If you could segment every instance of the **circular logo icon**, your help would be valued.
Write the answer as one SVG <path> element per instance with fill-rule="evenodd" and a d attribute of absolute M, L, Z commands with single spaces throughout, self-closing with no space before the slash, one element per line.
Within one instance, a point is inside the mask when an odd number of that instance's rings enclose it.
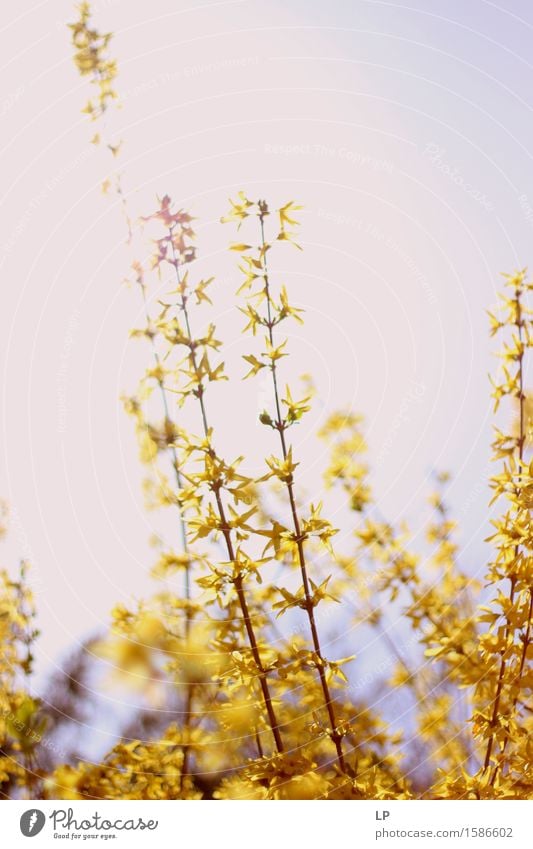
<path fill-rule="evenodd" d="M 20 819 L 20 829 L 23 835 L 27 837 L 33 837 L 40 833 L 44 826 L 46 821 L 45 813 L 37 809 L 32 809 L 23 813 Z"/>

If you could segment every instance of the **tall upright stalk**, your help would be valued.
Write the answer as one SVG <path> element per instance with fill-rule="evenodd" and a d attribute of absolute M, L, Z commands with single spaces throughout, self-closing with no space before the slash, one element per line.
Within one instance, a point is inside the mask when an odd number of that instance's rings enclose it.
<path fill-rule="evenodd" d="M 234 585 L 253 659 L 258 671 L 259 682 L 269 724 L 277 750 L 280 754 L 284 749 L 279 723 L 274 708 L 266 671 L 260 653 L 258 643 L 244 588 L 244 582 L 242 574 L 237 574 L 234 580 Z M 192 332 L 186 293 L 182 284 L 179 259 L 176 250 L 173 226 L 168 228 L 168 239 L 172 252 L 171 263 L 175 270 L 179 300 L 179 307 L 183 314 L 187 333 L 186 344 L 189 350 L 190 363 L 197 380 L 195 395 L 198 399 L 204 435 L 208 448 L 208 454 L 213 459 L 217 458 L 211 439 L 211 430 L 209 425 L 205 400 L 205 389 L 197 359 L 196 346 Z M 220 520 L 220 530 L 224 538 L 229 561 L 235 564 L 236 556 L 230 525 L 228 521 L 221 492 L 223 483 L 218 479 L 211 486 Z"/>
<path fill-rule="evenodd" d="M 75 63 L 81 75 L 90 75 L 92 84 L 98 92 L 96 100 L 90 100 L 84 110 L 101 125 L 101 132 L 96 134 L 93 140 L 94 144 L 102 144 L 113 159 L 120 154 L 121 143 L 113 144 L 109 135 L 107 116 L 108 109 L 117 96 L 113 86 L 117 72 L 116 63 L 107 57 L 107 48 L 112 34 L 102 33 L 89 25 L 90 9 L 88 3 L 82 3 L 79 8 L 80 20 L 71 25 L 73 45 L 76 51 L 74 57 Z M 157 348 L 142 269 L 139 264 L 135 262 L 137 284 L 140 290 L 147 334 L 150 340 L 164 418 L 164 429 L 166 434 L 173 434 L 177 426 L 172 418 L 163 378 L 162 363 Z M 176 448 L 171 440 L 169 447 L 173 472 L 178 493 L 177 506 L 181 547 L 185 556 L 184 577 L 186 606 L 185 621 L 185 638 L 189 638 L 192 618 L 191 601 L 191 560 L 187 534 L 186 514 L 179 501 L 179 493 L 182 488 L 181 473 Z M 124 191 L 121 174 L 117 173 L 113 182 L 113 189 L 120 202 L 127 230 L 126 243 L 131 246 L 133 235 L 132 217 L 128 204 L 127 196 Z M 193 712 L 194 684 L 187 681 L 182 726 L 187 739 Z M 189 748 L 185 743 L 183 747 L 182 784 L 189 773 Z"/>
<path fill-rule="evenodd" d="M 308 538 L 309 523 L 303 523 L 299 513 L 294 484 L 292 450 L 287 443 L 286 432 L 289 426 L 299 419 L 309 408 L 303 402 L 295 404 L 289 394 L 284 402 L 288 408 L 287 416 L 283 415 L 278 379 L 277 362 L 283 355 L 284 342 L 276 347 L 276 342 L 274 329 L 281 320 L 291 315 L 298 319 L 298 310 L 290 308 L 284 288 L 281 294 L 281 307 L 275 307 L 272 297 L 267 258 L 271 246 L 265 239 L 265 217 L 270 214 L 267 203 L 262 200 L 255 202 L 250 200 L 241 192 L 237 201 L 231 201 L 232 208 L 228 216 L 223 217 L 222 222 L 238 221 L 238 228 L 251 213 L 260 220 L 260 243 L 256 257 L 249 253 L 251 246 L 243 243 L 233 244 L 232 249 L 240 253 L 247 266 L 241 268 L 247 278 L 241 289 L 251 288 L 254 279 L 259 279 L 262 287 L 259 292 L 252 292 L 251 299 L 258 299 L 266 303 L 266 316 L 260 315 L 255 306 L 249 305 L 245 310 L 254 333 L 259 326 L 267 329 L 267 351 L 262 354 L 263 361 L 252 355 L 244 357 L 252 366 L 251 374 L 255 374 L 267 365 L 271 373 L 275 410 L 274 418 L 266 411 L 260 416 L 260 420 L 274 429 L 278 434 L 282 455 L 279 461 L 274 458 L 272 464 L 268 461 L 270 467 L 285 487 L 290 508 L 292 529 L 291 533 L 302 582 L 301 597 L 289 598 L 288 606 L 298 606 L 304 609 L 308 622 L 314 654 L 314 662 L 329 723 L 328 735 L 334 744 L 337 763 L 341 771 L 348 774 L 343 749 L 343 733 L 339 726 L 327 676 L 328 662 L 323 654 L 314 609 L 317 604 L 326 594 L 327 581 L 318 589 L 310 579 L 304 541 Z M 281 232 L 276 237 L 280 240 L 292 241 L 285 228 L 285 223 L 296 224 L 290 215 L 294 205 L 290 203 L 280 209 Z M 318 524 L 324 532 L 321 537 L 324 542 L 334 531 L 328 523 L 320 519 Z M 318 510 L 313 511 L 313 520 L 318 520 Z"/>
<path fill-rule="evenodd" d="M 502 612 L 505 617 L 497 677 L 488 727 L 483 773 L 490 776 L 488 784 L 493 788 L 503 765 L 503 758 L 509 744 L 509 733 L 505 735 L 501 743 L 499 758 L 491 767 L 504 696 L 506 694 L 507 723 L 512 723 L 520 697 L 520 688 L 531 638 L 533 599 L 531 581 L 524 578 L 521 567 L 522 547 L 514 528 L 520 526 L 521 514 L 530 514 L 528 497 L 522 498 L 527 467 L 524 462 L 526 434 L 526 398 L 524 378 L 525 352 L 531 345 L 531 314 L 523 302 L 525 292 L 532 288 L 525 281 L 525 272 L 520 272 L 507 280 L 513 291 L 513 298 L 502 297 L 507 310 L 506 320 L 500 321 L 491 315 L 494 334 L 501 328 L 512 326 L 515 331 L 512 345 L 504 345 L 501 355 L 506 363 L 514 367 L 514 375 L 504 368 L 505 381 L 493 385 L 497 408 L 501 397 L 512 397 L 518 401 L 518 434 L 514 439 L 514 448 L 510 455 L 509 468 L 504 467 L 504 473 L 491 479 L 495 497 L 504 496 L 512 502 L 513 509 L 503 520 L 499 528 L 499 556 L 492 569 L 495 578 L 502 578 L 496 566 L 500 560 L 504 564 L 503 573 L 510 583 L 508 599 Z M 498 433 L 494 445 L 497 457 L 506 455 L 503 449 L 508 448 L 509 438 Z M 522 643 L 521 649 L 515 644 L 515 633 L 518 629 Z"/>
<path fill-rule="evenodd" d="M 317 660 L 316 665 L 331 729 L 330 735 L 335 747 L 338 763 L 342 771 L 346 772 L 342 741 L 342 734 L 338 731 L 334 705 L 325 671 L 326 666 L 317 627 L 305 553 L 304 542 L 294 489 L 294 480 L 292 474 L 285 481 L 290 507 L 293 527 L 297 546 L 300 571 L 304 591 L 305 607 L 310 629 L 313 646 Z M 272 311 L 272 301 L 269 277 L 264 225 L 265 207 L 260 206 L 259 216 L 261 235 L 261 248 L 264 258 L 264 278 L 267 314 L 267 327 L 270 344 L 275 347 L 274 325 Z M 275 428 L 278 433 L 284 462 L 287 462 L 289 454 L 286 437 L 286 423 L 282 414 L 277 372 L 277 363 L 274 359 L 270 365 L 276 412 Z"/>

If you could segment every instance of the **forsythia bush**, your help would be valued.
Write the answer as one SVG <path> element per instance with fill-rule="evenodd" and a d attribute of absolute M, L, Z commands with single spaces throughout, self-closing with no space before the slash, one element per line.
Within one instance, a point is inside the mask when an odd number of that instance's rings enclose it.
<path fill-rule="evenodd" d="M 426 532 L 431 555 L 415 550 L 406 525 L 394 526 L 379 516 L 370 482 L 362 420 L 350 411 L 332 411 L 320 433 L 330 455 L 323 487 L 340 489 L 353 518 L 353 543 L 348 553 L 334 551 L 336 532 L 319 501 L 308 503 L 298 481 L 299 461 L 293 446 L 293 430 L 310 408 L 313 392 L 309 382 L 304 397 L 284 382 L 284 358 L 289 355 L 286 328 L 304 318 L 274 272 L 276 252 L 291 249 L 296 237 L 298 207 L 290 201 L 278 209 L 240 192 L 221 221 L 230 228 L 241 281 L 236 297 L 251 345 L 245 357 L 248 380 L 268 374 L 273 405 L 259 413 L 266 445 L 278 447 L 264 459 L 264 473 L 256 480 L 242 472 L 242 458 L 226 458 L 210 410 L 211 383 L 227 380 L 215 326 L 209 322 L 210 289 L 217 282 L 195 275 L 196 248 L 192 217 L 165 195 L 141 224 L 155 246 L 149 262 L 134 261 L 132 280 L 146 319 L 131 334 L 145 344 L 149 362 L 135 395 L 123 400 L 137 432 L 141 459 L 150 471 L 145 493 L 151 506 L 171 511 L 175 517 L 176 547 L 160 547 L 152 575 L 161 588 L 145 603 L 114 608 L 112 626 L 99 647 L 131 682 L 171 681 L 174 696 L 172 721 L 149 739 L 122 739 L 99 763 L 73 762 L 35 771 L 9 716 L 23 713 L 29 724 L 39 707 L 14 686 L 13 672 L 25 662 L 16 651 L 27 630 L 23 584 L 5 582 L 0 605 L 0 627 L 17 633 L 2 661 L 1 780 L 14 794 L 16 781 L 49 798 L 156 799 L 296 799 L 533 798 L 532 686 L 533 465 L 528 459 L 531 417 L 525 383 L 526 362 L 532 343 L 531 285 L 524 270 L 506 278 L 499 311 L 490 317 L 492 332 L 501 338 L 502 367 L 492 381 L 495 405 L 506 404 L 517 412 L 515 431 L 495 430 L 492 488 L 501 511 L 490 539 L 493 553 L 482 588 L 458 566 L 455 524 L 445 501 L 447 475 L 437 475 L 431 499 L 433 517 Z M 93 141 L 116 155 L 121 145 L 106 137 L 104 115 L 115 99 L 116 64 L 107 57 L 110 38 L 91 27 L 88 4 L 83 4 L 72 32 L 77 68 L 91 80 L 95 94 L 85 109 L 99 126 Z M 355 624 L 375 630 L 395 662 L 383 687 L 401 695 L 409 730 L 388 726 L 374 706 L 375 697 L 352 684 L 357 650 Z M 343 623 L 350 657 L 332 657 L 324 649 L 332 622 Z M 149 289 L 155 280 L 170 283 L 155 311 Z M 402 637 L 393 635 L 385 614 L 402 609 Z M 132 229 L 120 173 L 110 183 L 123 202 L 130 236 Z M 184 419 L 197 422 L 193 430 L 183 427 Z"/>
<path fill-rule="evenodd" d="M 2 647 L 0 663 L 0 792 L 3 798 L 9 797 L 18 787 L 25 786 L 33 793 L 37 779 L 35 755 L 41 741 L 44 728 L 44 719 L 40 714 L 40 702 L 30 696 L 28 682 L 33 662 L 32 645 L 38 633 L 33 629 L 34 610 L 32 596 L 27 584 L 27 564 L 22 560 L 16 580 L 11 579 L 6 570 L 0 571 L 0 640 Z M 6 529 L 7 508 L 1 503 L 0 537 L 4 536 Z"/>

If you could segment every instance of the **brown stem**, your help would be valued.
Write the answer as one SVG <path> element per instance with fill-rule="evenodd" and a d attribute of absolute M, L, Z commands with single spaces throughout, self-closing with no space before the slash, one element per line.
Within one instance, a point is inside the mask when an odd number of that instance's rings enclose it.
<path fill-rule="evenodd" d="M 522 327 L 522 315 L 520 295 L 520 290 L 517 290 L 516 296 L 517 302 L 517 308 L 516 323 L 520 346 L 520 352 L 518 357 L 519 425 L 518 452 L 519 466 L 521 466 L 525 442 L 525 419 L 523 361 L 524 357 Z M 508 619 L 505 629 L 505 648 L 501 655 L 496 691 L 490 723 L 491 732 L 487 744 L 483 770 L 485 773 L 489 768 L 494 742 L 494 733 L 497 722 L 507 664 L 504 654 L 511 631 L 511 626 Z M 511 605 L 514 601 L 516 586 L 515 576 L 510 577 L 511 584 L 509 598 Z M 493 787 L 499 768 L 497 763 L 494 768 L 490 783 Z M 519 553 L 519 546 L 515 546 L 515 559 Z M 502 748 L 502 753 L 506 749 Z"/>
<path fill-rule="evenodd" d="M 127 198 L 123 188 L 121 175 L 117 174 L 115 181 L 115 191 L 120 201 L 128 233 L 127 238 L 127 244 L 131 243 L 133 235 L 132 222 L 129 212 Z M 166 423 L 171 421 L 167 396 L 164 385 L 158 380 Z M 182 546 L 185 553 L 188 554 L 187 534 L 185 520 L 180 506 L 179 508 Z M 181 486 L 179 465 L 175 447 L 171 446 L 172 463 L 178 489 L 181 490 Z M 146 286 L 140 278 L 138 282 L 142 295 L 143 307 L 147 325 L 151 324 L 146 295 Z M 106 105 L 102 112 L 103 135 L 105 146 L 112 153 L 111 141 L 106 138 L 107 132 Z M 185 580 L 186 600 L 190 602 L 190 565 L 187 560 L 185 571 Z M 150 337 L 155 364 L 158 368 L 161 364 L 154 338 Z M 190 628 L 190 611 L 187 605 L 186 632 L 188 636 Z M 94 78 L 97 82 L 102 80 L 98 68 L 94 73 Z"/>
<path fill-rule="evenodd" d="M 182 548 L 187 557 L 185 569 L 185 594 L 187 603 L 186 607 L 185 630 L 186 637 L 189 637 L 191 622 L 191 611 L 190 607 L 191 593 L 190 561 L 188 555 L 189 551 L 188 546 L 186 522 L 182 506 L 178 504 Z M 123 188 L 121 174 L 117 174 L 115 178 L 115 191 L 119 199 L 127 228 L 127 243 L 131 244 L 133 236 L 132 220 L 129 213 L 127 198 Z M 181 474 L 176 450 L 174 444 L 170 448 L 174 473 L 179 493 L 181 489 Z M 193 693 L 191 684 L 187 686 L 186 707 L 184 730 L 188 729 L 190 722 Z M 163 383 L 158 380 L 165 418 L 165 427 L 171 420 L 167 396 Z M 142 280 L 139 281 L 147 325 L 151 324 L 146 297 L 146 288 Z M 181 780 L 183 785 L 188 769 L 188 748 L 184 747 Z M 154 338 L 150 336 L 155 364 L 158 368 L 161 364 Z M 103 134 L 107 134 L 106 107 L 104 103 L 102 114 Z M 100 71 L 96 70 L 94 77 L 98 83 L 101 78 Z M 111 141 L 105 140 L 106 148 L 112 153 Z"/>
<path fill-rule="evenodd" d="M 190 602 L 191 598 L 191 583 L 189 549 L 187 534 L 186 519 L 183 507 L 178 503 L 178 508 L 181 542 L 183 551 L 186 556 L 186 562 L 184 571 L 185 581 L 186 612 L 185 617 L 185 635 L 187 640 L 190 634 L 192 618 Z M 187 736 L 191 725 L 192 717 L 193 693 L 193 685 L 189 682 L 186 687 L 185 700 L 186 704 L 182 722 L 183 734 Z M 170 445 L 171 463 L 174 473 L 178 494 L 182 488 L 182 481 L 180 467 L 176 449 L 174 444 Z M 188 745 L 184 745 L 182 749 L 183 757 L 180 780 L 182 792 L 185 788 L 185 781 L 190 771 L 190 750 Z M 158 378 L 158 384 L 163 408 L 165 424 L 172 423 L 167 395 L 162 379 Z M 143 306 L 147 327 L 151 327 L 151 321 L 146 294 L 146 287 L 141 277 L 137 280 L 141 291 Z M 154 336 L 150 334 L 150 339 L 154 361 L 158 369 L 163 365 L 156 346 Z M 120 191 L 131 238 L 130 220 L 127 211 L 125 198 Z"/>
<path fill-rule="evenodd" d="M 172 460 L 172 465 L 179 494 L 182 487 L 181 473 L 176 449 L 174 444 L 169 446 Z M 182 547 L 185 554 L 189 554 L 189 548 L 187 536 L 186 518 L 180 505 L 178 503 Z M 165 424 L 172 423 L 169 408 L 167 393 L 161 380 L 157 380 L 162 401 L 165 420 Z M 139 279 L 138 284 L 141 290 L 146 321 L 149 327 L 151 323 L 151 320 L 148 309 L 146 294 L 146 288 L 144 282 Z M 186 598 L 189 603 L 191 595 L 190 580 L 190 564 L 188 558 L 185 569 L 185 584 Z M 160 368 L 162 365 L 160 357 L 157 350 L 154 337 L 150 336 L 154 360 L 156 367 Z M 189 606 L 187 606 L 186 617 L 186 635 L 188 636 L 190 629 L 190 622 L 191 620 Z"/>
<path fill-rule="evenodd" d="M 193 704 L 194 692 L 194 684 L 189 682 L 187 687 L 185 709 L 183 719 L 183 724 L 184 736 L 188 737 L 188 732 L 192 725 Z M 188 740 L 182 746 L 183 759 L 181 768 L 180 783 L 182 794 L 186 789 L 185 782 L 190 770 L 190 744 Z"/>
<path fill-rule="evenodd" d="M 531 628 L 533 613 L 533 592 L 530 588 L 529 592 L 530 598 L 528 614 L 528 624 L 524 636 L 519 668 L 518 672 L 513 681 L 517 688 L 515 697 L 514 696 L 510 713 L 514 712 L 519 701 L 520 683 L 524 671 L 527 652 L 531 638 Z M 490 782 L 493 787 L 501 764 L 496 764 Z M 506 737 L 503 743 L 502 750 L 502 756 L 504 755 L 510 738 Z"/>
<path fill-rule="evenodd" d="M 243 578 L 239 575 L 234 579 L 234 584 L 254 662 L 258 670 L 259 682 L 266 711 L 277 751 L 281 753 L 284 749 L 279 725 L 274 708 L 266 673 L 259 651 L 258 644 L 243 585 Z M 181 291 L 181 309 L 184 315 L 188 338 L 191 364 L 198 382 L 196 394 L 198 398 L 205 438 L 209 440 L 209 427 L 203 387 L 201 381 L 191 329 L 186 297 Z M 231 528 L 228 524 L 220 491 L 221 485 L 216 485 L 213 490 L 221 523 L 221 531 L 225 541 L 229 560 L 235 563 L 235 553 L 231 536 Z M 173 258 L 173 262 L 179 289 L 181 286 L 181 279 L 178 260 L 173 238 L 173 230 L 169 227 L 169 235 Z M 214 457 L 215 453 L 213 448 L 209 445 L 209 454 Z"/>
<path fill-rule="evenodd" d="M 181 543 L 183 551 L 187 558 L 184 571 L 185 583 L 186 610 L 185 621 L 185 636 L 189 637 L 192 617 L 190 605 L 191 597 L 191 582 L 189 552 L 186 523 L 186 519 L 182 507 L 178 504 L 178 509 Z M 120 175 L 118 175 L 115 182 L 115 190 L 120 200 L 128 232 L 127 241 L 130 245 L 132 238 L 132 224 L 128 209 L 127 200 L 123 189 Z M 190 725 L 193 696 L 193 685 L 188 684 L 186 690 L 186 708 L 182 724 L 185 733 L 187 733 Z M 182 487 L 180 467 L 175 445 L 170 445 L 171 462 L 179 494 Z M 165 427 L 172 422 L 166 390 L 162 381 L 158 379 L 158 383 L 164 415 Z M 140 277 L 138 283 L 140 290 L 147 327 L 151 326 L 151 321 L 146 294 L 146 286 Z M 189 768 L 189 748 L 184 745 L 181 776 L 182 790 Z M 154 337 L 150 334 L 150 339 L 153 357 L 156 367 L 160 368 L 162 364 L 156 345 Z M 109 143 L 105 146 L 110 149 Z"/>
<path fill-rule="evenodd" d="M 300 521 L 294 491 L 294 485 L 292 475 L 286 482 L 297 549 L 305 601 L 305 608 L 309 623 L 314 651 L 317 658 L 316 665 L 331 729 L 331 738 L 334 744 L 340 769 L 346 772 L 342 741 L 342 735 L 338 733 L 334 706 L 325 672 L 326 663 L 322 651 L 314 611 L 314 604 L 311 592 Z M 272 313 L 272 304 L 265 247 L 264 214 L 261 210 L 259 215 L 265 272 L 264 276 L 267 311 L 267 324 L 270 344 L 274 348 L 274 339 Z M 289 457 L 285 435 L 285 423 L 282 417 L 280 397 L 277 376 L 276 362 L 272 360 L 271 367 L 277 419 L 275 424 L 279 435 L 284 462 Z"/>

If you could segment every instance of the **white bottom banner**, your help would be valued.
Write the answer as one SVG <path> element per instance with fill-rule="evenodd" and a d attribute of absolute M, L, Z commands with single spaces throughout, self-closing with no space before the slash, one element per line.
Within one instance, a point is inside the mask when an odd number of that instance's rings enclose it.
<path fill-rule="evenodd" d="M 9 801 L 2 804 L 2 831 L 0 845 L 7 848 L 32 845 L 36 848 L 61 845 L 68 841 L 80 844 L 126 846 L 194 847 L 214 849 L 316 849 L 331 849 L 336 844 L 361 849 L 369 847 L 468 847 L 472 849 L 494 847 L 533 848 L 533 801 L 400 801 L 384 802 L 364 801 L 314 802 L 308 801 L 266 802 L 110 801 L 40 802 Z"/>

